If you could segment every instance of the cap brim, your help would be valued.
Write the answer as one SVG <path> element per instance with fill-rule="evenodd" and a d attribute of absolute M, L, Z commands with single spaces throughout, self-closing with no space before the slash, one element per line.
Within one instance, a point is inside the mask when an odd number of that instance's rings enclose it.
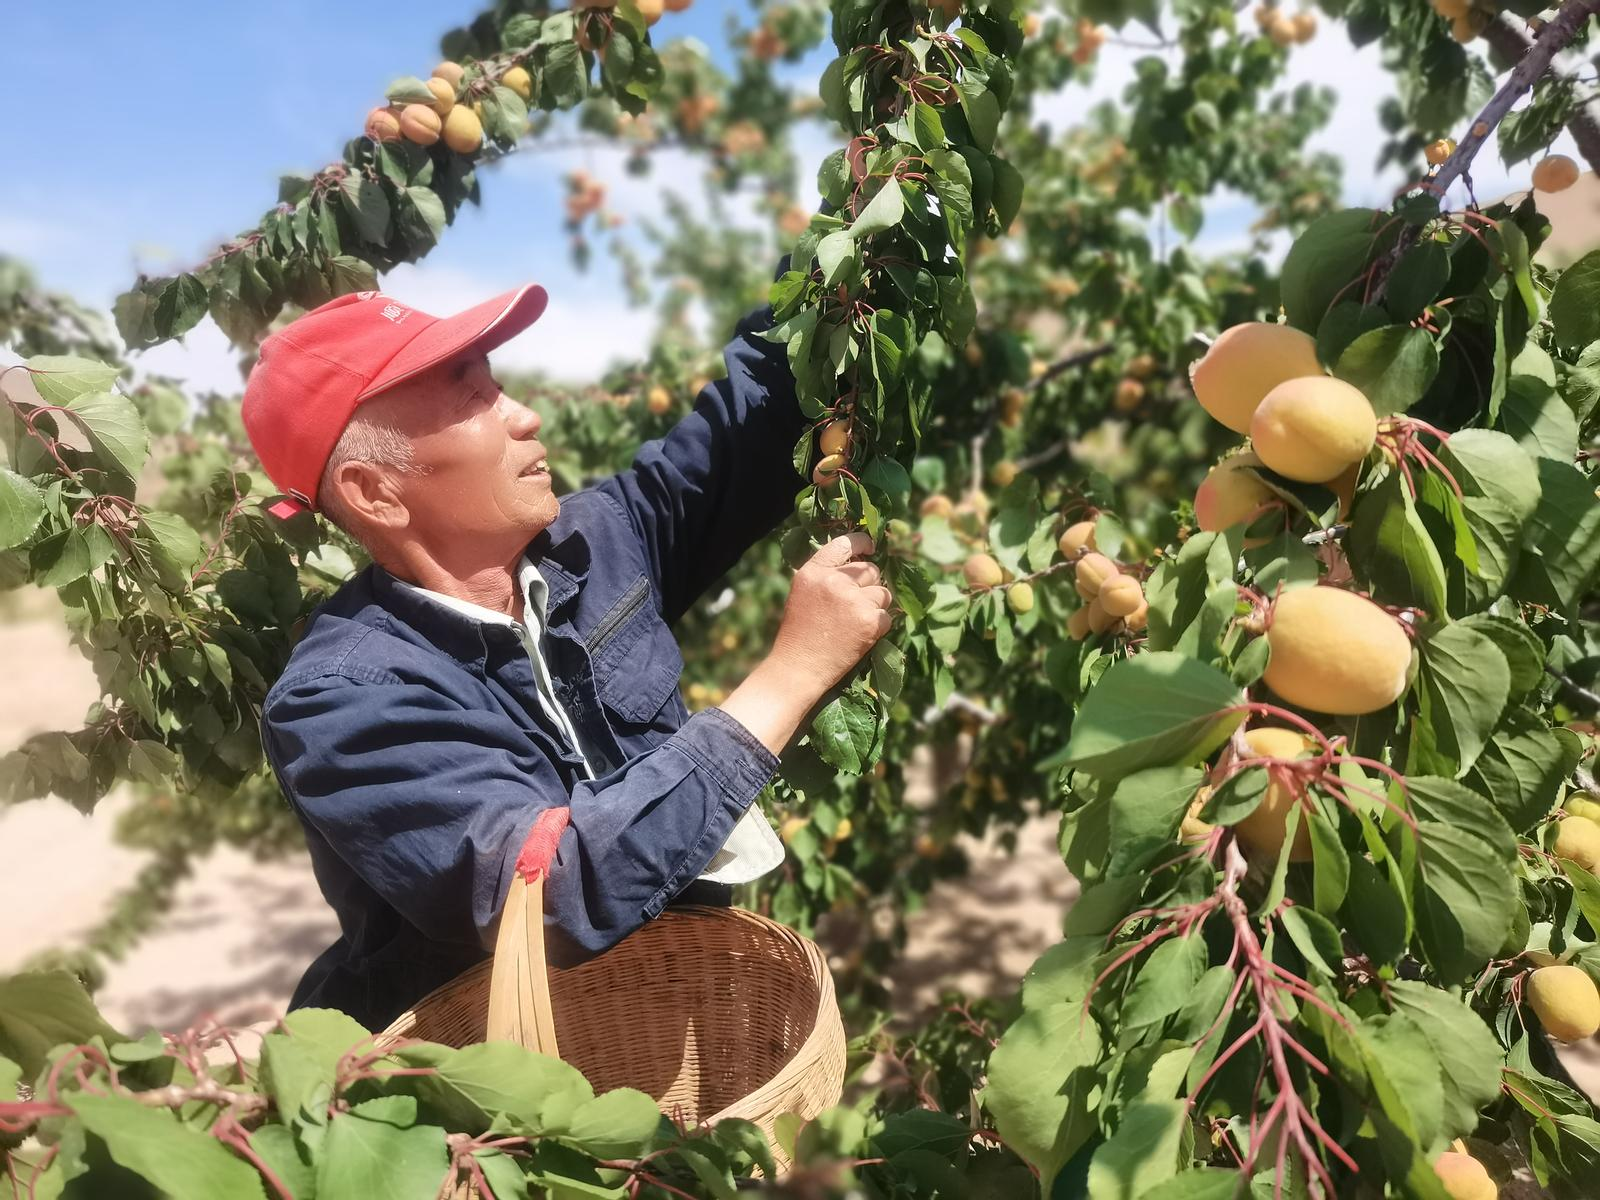
<path fill-rule="evenodd" d="M 540 285 L 530 284 L 475 306 L 451 317 L 438 320 L 400 350 L 361 393 L 357 400 L 366 400 L 470 349 L 488 353 L 526 329 L 542 315 L 548 303 L 548 295 Z"/>

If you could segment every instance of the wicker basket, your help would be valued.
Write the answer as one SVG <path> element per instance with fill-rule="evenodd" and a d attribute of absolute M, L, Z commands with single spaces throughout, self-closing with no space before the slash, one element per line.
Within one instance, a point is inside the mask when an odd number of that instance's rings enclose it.
<path fill-rule="evenodd" d="M 845 1040 L 831 976 L 819 948 L 790 929 L 742 909 L 693 906 L 669 909 L 603 954 L 570 969 L 547 968 L 543 945 L 543 876 L 568 815 L 564 808 L 543 813 L 521 855 L 504 912 L 494 957 L 426 996 L 385 1030 L 379 1044 L 404 1037 L 460 1046 L 486 1040 L 510 1040 L 563 1058 L 581 1071 L 598 1092 L 625 1086 L 645 1091 L 671 1116 L 702 1124 L 729 1117 L 751 1120 L 766 1134 L 780 1168 L 788 1165 L 773 1136 L 773 1122 L 786 1112 L 808 1119 L 840 1100 L 845 1067 Z"/>

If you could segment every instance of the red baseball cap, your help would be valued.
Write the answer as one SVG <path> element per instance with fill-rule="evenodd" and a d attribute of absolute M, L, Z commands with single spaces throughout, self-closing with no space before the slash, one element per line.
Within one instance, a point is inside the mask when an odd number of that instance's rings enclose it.
<path fill-rule="evenodd" d="M 241 415 L 251 443 L 271 480 L 287 497 L 267 509 L 280 518 L 316 507 L 317 488 L 331 452 L 359 404 L 467 350 L 489 352 L 530 326 L 544 311 L 549 297 L 541 286 L 528 285 L 444 319 L 406 306 L 379 291 L 364 291 L 339 297 L 313 310 L 265 340 L 244 392 Z"/>

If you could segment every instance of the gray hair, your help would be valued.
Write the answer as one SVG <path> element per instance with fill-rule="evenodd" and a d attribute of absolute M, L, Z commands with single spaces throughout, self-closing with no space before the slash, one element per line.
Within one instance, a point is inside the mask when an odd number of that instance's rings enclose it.
<path fill-rule="evenodd" d="M 352 526 L 354 515 L 339 497 L 334 482 L 337 470 L 346 463 L 357 462 L 388 468 L 402 475 L 414 475 L 422 472 L 413 463 L 413 448 L 408 435 L 372 415 L 357 410 L 330 454 L 319 483 L 318 497 L 320 510 L 327 520 L 360 542 L 359 533 Z"/>

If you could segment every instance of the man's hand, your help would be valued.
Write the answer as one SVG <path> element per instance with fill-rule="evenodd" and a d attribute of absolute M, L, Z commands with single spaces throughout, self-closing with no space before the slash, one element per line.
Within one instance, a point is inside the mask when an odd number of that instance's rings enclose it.
<path fill-rule="evenodd" d="M 874 564 L 854 560 L 873 551 L 872 538 L 862 531 L 828 542 L 796 574 L 772 652 L 719 707 L 742 723 L 776 755 L 792 739 L 809 710 L 863 658 L 891 627 L 890 608 L 893 598 Z"/>

